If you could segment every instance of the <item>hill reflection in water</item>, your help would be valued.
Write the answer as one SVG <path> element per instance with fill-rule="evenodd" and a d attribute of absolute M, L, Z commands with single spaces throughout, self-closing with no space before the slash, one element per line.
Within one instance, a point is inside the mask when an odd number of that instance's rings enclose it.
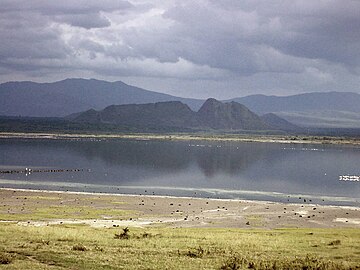
<path fill-rule="evenodd" d="M 339 176 L 344 174 L 359 175 L 357 162 L 360 158 L 360 149 L 336 146 L 312 145 L 292 145 L 261 143 L 209 142 L 142 141 L 128 140 L 84 141 L 15 140 L 14 140 L 1 140 L 0 145 L 0 167 L 5 169 L 18 167 L 63 169 L 72 168 L 86 169 L 82 172 L 47 173 L 26 175 L 0 175 L 0 179 L 16 181 L 79 183 L 85 185 L 122 186 L 161 187 L 176 188 L 219 189 L 239 191 L 246 191 L 275 192 L 297 194 L 309 194 L 325 196 L 341 196 L 359 198 L 360 190 L 360 183 L 352 183 L 339 181 Z"/>

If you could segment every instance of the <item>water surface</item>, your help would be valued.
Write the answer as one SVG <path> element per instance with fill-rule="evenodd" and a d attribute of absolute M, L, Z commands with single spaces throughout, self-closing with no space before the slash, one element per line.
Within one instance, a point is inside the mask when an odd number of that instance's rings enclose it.
<path fill-rule="evenodd" d="M 360 182 L 351 182 L 339 181 L 339 175 L 359 175 L 360 148 L 340 146 L 312 145 L 306 144 L 301 145 L 266 143 L 208 142 L 147 141 L 129 140 L 106 140 L 102 141 L 86 140 L 44 140 L 4 139 L 0 142 L 0 170 L 21 170 L 25 168 L 38 169 L 84 169 L 79 172 L 31 173 L 0 174 L 0 187 L 119 193 L 168 195 L 181 196 L 264 200 L 287 202 L 316 203 L 359 206 L 360 196 Z"/>

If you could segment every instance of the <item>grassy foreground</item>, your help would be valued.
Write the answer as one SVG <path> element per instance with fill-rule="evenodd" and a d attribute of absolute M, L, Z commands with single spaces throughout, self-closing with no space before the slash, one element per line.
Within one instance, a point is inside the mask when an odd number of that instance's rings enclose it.
<path fill-rule="evenodd" d="M 0 269 L 341 269 L 360 269 L 360 229 L 355 225 L 351 228 L 345 223 L 332 223 L 333 217 L 347 217 L 351 220 L 358 220 L 357 209 L 338 209 L 319 206 L 302 206 L 278 204 L 266 204 L 235 201 L 231 202 L 227 201 L 141 196 L 122 196 L 42 192 L 1 189 L 0 197 Z M 284 223 L 271 223 L 258 228 L 255 221 L 260 218 L 266 220 L 273 218 L 289 220 L 292 216 L 300 228 L 290 228 Z M 200 221 L 211 226 L 210 220 L 215 220 L 220 228 L 200 227 L 202 223 L 184 220 L 185 215 L 191 219 L 197 216 L 206 217 Z M 319 219 L 295 216 L 292 208 L 319 214 Z M 181 218 L 182 222 L 155 222 L 159 219 L 165 220 L 174 217 L 170 212 L 180 209 L 187 215 L 178 214 L 175 219 Z M 329 228 L 311 228 L 305 227 L 315 223 L 302 220 L 331 223 Z M 244 223 L 253 217 L 245 229 L 228 227 L 235 223 Z M 141 227 L 129 227 L 129 231 L 124 230 L 126 225 L 137 226 L 147 219 L 155 221 Z M 228 214 L 242 217 L 242 219 L 229 219 Z M 291 214 L 277 217 L 286 209 Z M 85 224 L 75 224 L 70 221 L 81 221 Z M 238 211 L 246 207 L 250 212 L 243 211 Z M 227 209 L 218 212 L 219 207 Z M 269 229 L 284 227 L 288 229 Z M 334 229 L 334 225 L 343 227 Z M 203 216 L 199 212 L 203 208 Z"/>
<path fill-rule="evenodd" d="M 165 228 L 130 228 L 130 232 L 124 233 L 123 228 L 94 228 L 84 225 L 58 225 L 41 227 L 29 226 L 20 226 L 15 223 L 0 223 L 0 268 L 7 269 L 62 269 L 66 268 L 77 269 L 360 269 L 360 229 L 296 229 L 258 230 L 231 229 Z"/>

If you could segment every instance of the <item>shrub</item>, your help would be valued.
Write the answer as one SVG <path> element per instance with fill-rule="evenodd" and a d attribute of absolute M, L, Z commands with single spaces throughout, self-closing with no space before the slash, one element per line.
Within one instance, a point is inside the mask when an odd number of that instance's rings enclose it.
<path fill-rule="evenodd" d="M 130 231 L 128 227 L 125 227 L 123 230 L 123 232 L 119 234 L 115 234 L 115 238 L 118 239 L 129 239 L 130 237 L 129 231 Z"/>
<path fill-rule="evenodd" d="M 74 245 L 72 249 L 72 250 L 77 251 L 86 251 L 87 249 L 84 245 L 78 244 L 76 245 Z"/>
<path fill-rule="evenodd" d="M 333 246 L 336 245 L 340 245 L 341 243 L 341 241 L 339 240 L 335 240 L 331 242 L 327 245 Z"/>
<path fill-rule="evenodd" d="M 202 258 L 206 252 L 205 251 L 200 245 L 197 249 L 193 250 L 189 250 L 186 254 L 186 256 L 188 256 L 192 258 Z M 209 253 L 208 251 L 207 253 Z"/>
<path fill-rule="evenodd" d="M 308 256 L 301 258 L 279 260 L 275 258 L 274 259 L 260 258 L 233 257 L 227 260 L 220 268 L 222 270 L 252 269 L 264 270 L 267 269 L 282 269 L 305 270 L 334 270 L 349 269 L 342 264 L 331 261 L 324 260 L 313 256 Z"/>
<path fill-rule="evenodd" d="M 0 253 L 0 264 L 10 264 L 12 261 L 12 257 L 7 254 L 3 253 Z"/>

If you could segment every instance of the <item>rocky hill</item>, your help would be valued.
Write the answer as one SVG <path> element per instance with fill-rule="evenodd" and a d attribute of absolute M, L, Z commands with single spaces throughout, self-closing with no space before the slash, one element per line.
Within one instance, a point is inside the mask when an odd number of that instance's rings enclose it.
<path fill-rule="evenodd" d="M 163 102 L 144 104 L 113 105 L 107 107 L 101 111 L 89 110 L 77 116 L 73 121 L 78 121 L 92 123 L 103 123 L 139 127 L 157 127 L 155 126 L 164 127 L 188 127 L 192 120 L 194 112 L 186 105 L 177 101 L 170 101 L 168 102 Z"/>
<path fill-rule="evenodd" d="M 180 129 L 223 130 L 278 130 L 278 128 L 273 127 L 243 105 L 235 102 L 223 103 L 212 98 L 205 101 L 201 108 L 196 112 L 190 109 L 187 105 L 177 101 L 169 102 L 163 102 L 144 104 L 112 105 L 100 111 L 90 110 L 72 116 L 72 121 L 87 123 L 102 123 L 147 128 L 151 127 L 155 128 L 172 127 Z"/>
<path fill-rule="evenodd" d="M 267 113 L 269 114 L 262 115 L 261 118 L 261 119 L 273 128 L 276 129 L 280 130 L 293 131 L 300 131 L 303 129 L 298 126 L 297 126 L 282 118 L 281 118 L 275 114 L 271 113 Z"/>
<path fill-rule="evenodd" d="M 196 118 L 199 126 L 201 127 L 214 129 L 219 130 L 261 130 L 272 129 L 265 122 L 261 120 L 259 116 L 252 112 L 245 106 L 236 102 L 223 103 L 212 98 L 207 100 L 196 114 Z"/>

